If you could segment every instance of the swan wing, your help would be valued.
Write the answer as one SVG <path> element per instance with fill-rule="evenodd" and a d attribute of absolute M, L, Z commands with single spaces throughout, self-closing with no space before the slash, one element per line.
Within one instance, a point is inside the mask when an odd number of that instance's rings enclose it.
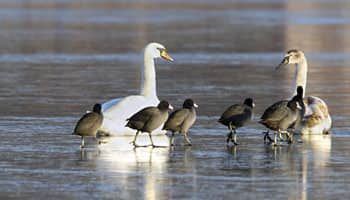
<path fill-rule="evenodd" d="M 106 118 L 116 119 L 116 118 L 125 120 L 130 117 L 137 112 L 146 107 L 152 106 L 156 106 L 158 104 L 159 100 L 152 100 L 148 99 L 143 96 L 134 95 L 119 99 L 115 99 L 104 103 L 102 107 L 107 109 L 102 110 Z"/>
<path fill-rule="evenodd" d="M 120 101 L 124 99 L 125 98 L 115 98 L 117 99 L 113 99 L 106 102 L 102 104 L 102 112 L 106 111 L 107 110 L 113 106 L 118 104 Z"/>
<path fill-rule="evenodd" d="M 115 99 L 108 101 L 102 105 L 104 118 L 102 126 L 100 129 L 100 132 L 109 135 L 126 135 L 130 134 L 131 135 L 135 134 L 133 130 L 126 127 L 125 126 L 127 122 L 125 121 L 139 111 L 146 107 L 152 106 L 156 106 L 160 101 L 156 98 L 147 98 L 143 96 L 139 95 L 133 95 L 123 98 Z"/>
<path fill-rule="evenodd" d="M 305 117 L 306 116 L 315 115 L 321 117 L 321 118 L 325 118 L 329 115 L 328 108 L 326 104 L 321 98 L 313 96 L 308 96 L 308 97 L 303 98 L 306 109 Z"/>
<path fill-rule="evenodd" d="M 305 115 L 302 121 L 302 126 L 305 130 L 303 131 L 308 132 L 310 132 L 315 133 L 313 132 L 322 133 L 327 132 L 331 127 L 332 122 L 329 114 L 327 105 L 326 104 L 321 98 L 313 96 L 309 96 L 304 98 L 304 102 L 306 109 Z M 305 131 L 307 130 L 305 129 L 311 129 L 309 130 Z"/>

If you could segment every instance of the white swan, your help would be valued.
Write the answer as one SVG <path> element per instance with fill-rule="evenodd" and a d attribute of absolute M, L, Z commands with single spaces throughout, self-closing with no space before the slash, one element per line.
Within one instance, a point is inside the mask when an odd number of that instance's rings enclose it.
<path fill-rule="evenodd" d="M 305 111 L 305 115 L 301 122 L 296 127 L 295 132 L 303 134 L 324 134 L 328 133 L 331 127 L 332 121 L 326 104 L 321 98 L 312 96 L 304 97 Z M 297 87 L 302 86 L 306 92 L 307 71 L 308 67 L 305 55 L 302 51 L 293 49 L 288 51 L 284 58 L 277 68 L 277 69 L 283 66 L 290 64 L 295 64 L 296 69 L 295 74 L 295 78 L 294 83 L 292 86 L 292 97 L 297 93 Z"/>
<path fill-rule="evenodd" d="M 135 131 L 127 127 L 125 127 L 126 123 L 126 119 L 141 109 L 148 106 L 156 106 L 159 102 L 156 91 L 156 75 L 155 70 L 154 59 L 158 58 L 162 58 L 169 61 L 173 61 L 173 59 L 168 55 L 164 46 L 158 43 L 150 43 L 145 47 L 144 52 L 144 63 L 143 67 L 142 72 L 141 90 L 139 95 L 128 96 L 124 98 L 120 98 L 111 100 L 106 102 L 102 105 L 102 109 L 104 117 L 103 123 L 99 131 L 104 134 L 113 136 L 124 135 L 135 135 Z M 161 131 L 159 127 L 153 134 L 165 133 L 165 131 Z"/>

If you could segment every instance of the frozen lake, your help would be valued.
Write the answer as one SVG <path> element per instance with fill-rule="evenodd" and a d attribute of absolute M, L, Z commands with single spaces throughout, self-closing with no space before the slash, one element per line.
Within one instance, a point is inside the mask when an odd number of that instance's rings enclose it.
<path fill-rule="evenodd" d="M 223 0 L 212 1 L 180 0 L 121 1 L 67 0 L 8 0 L 0 2 L 0 110 L 0 135 L 2 139 L 0 143 L 0 198 L 11 199 L 120 199 L 344 199 L 350 198 L 350 103 L 350 12 L 350 2 L 341 0 L 331 1 Z M 177 139 L 175 148 L 139 148 L 134 150 L 125 144 L 131 141 L 132 137 L 106 138 L 106 144 L 98 145 L 94 139 L 87 139 L 88 148 L 81 152 L 79 148 L 80 138 L 70 135 L 79 117 L 96 102 L 104 102 L 113 98 L 136 94 L 139 89 L 140 79 L 141 49 L 150 41 L 156 41 L 165 45 L 169 54 L 176 60 L 172 64 L 158 59 L 156 63 L 158 95 L 161 99 L 165 99 L 178 109 L 185 98 L 192 97 L 199 105 L 198 118 L 190 133 L 193 147 L 182 146 L 182 138 Z M 216 122 L 222 112 L 231 104 L 242 102 L 245 97 L 253 97 L 256 102 L 255 117 L 260 117 L 265 108 L 275 101 L 288 97 L 295 69 L 291 66 L 278 71 L 273 70 L 282 59 L 285 51 L 292 48 L 303 49 L 309 62 L 307 94 L 318 96 L 327 101 L 333 120 L 332 135 L 296 136 L 297 142 L 289 146 L 271 147 L 263 143 L 263 127 L 253 122 L 238 131 L 239 147 L 228 149 L 225 145 L 226 128 Z"/>

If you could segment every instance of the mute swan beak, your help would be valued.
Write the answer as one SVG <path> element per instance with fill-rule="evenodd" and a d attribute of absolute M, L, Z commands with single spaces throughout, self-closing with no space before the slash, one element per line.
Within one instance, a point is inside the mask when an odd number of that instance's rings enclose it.
<path fill-rule="evenodd" d="M 164 50 L 162 50 L 161 53 L 161 57 L 166 60 L 170 61 L 174 61 L 174 59 L 170 57 L 170 55 Z"/>

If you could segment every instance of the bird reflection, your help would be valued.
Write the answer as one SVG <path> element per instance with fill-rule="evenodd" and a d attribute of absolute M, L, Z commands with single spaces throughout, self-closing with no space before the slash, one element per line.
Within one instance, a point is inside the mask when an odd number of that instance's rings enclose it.
<path fill-rule="evenodd" d="M 331 152 L 331 135 L 318 135 L 301 135 L 301 140 L 302 138 L 304 148 L 303 152 L 310 152 L 308 153 L 301 153 L 301 161 L 300 159 L 301 167 L 301 172 L 298 183 L 299 185 L 298 192 L 301 196 L 297 198 L 305 200 L 308 199 L 308 189 L 313 182 L 313 179 L 315 179 L 314 174 L 317 174 L 317 176 L 324 176 L 327 172 L 326 165 L 329 161 Z M 322 184 L 322 180 L 318 180 L 318 184 Z M 315 172 L 309 175 L 309 173 L 310 170 Z"/>
<path fill-rule="evenodd" d="M 134 148 L 130 142 L 134 138 L 131 136 L 126 136 L 124 137 L 113 137 L 107 138 L 107 142 L 99 146 L 101 153 L 96 162 L 97 167 L 96 168 L 104 173 L 115 174 L 113 173 L 124 174 L 121 176 L 117 176 L 114 181 L 118 185 L 121 187 L 127 187 L 134 186 L 135 182 L 135 176 L 138 180 L 135 187 L 139 188 L 139 192 L 143 193 L 143 199 L 158 199 L 161 197 L 166 196 L 165 191 L 161 190 L 159 184 L 163 184 L 161 179 L 160 181 L 155 174 L 162 174 L 167 173 L 167 162 L 169 158 L 169 148 L 154 148 L 150 147 Z M 163 135 L 161 136 L 154 136 L 152 137 L 155 143 L 169 142 L 168 136 Z M 132 194 L 127 193 L 122 196 L 128 198 L 134 198 Z M 142 140 L 149 137 L 146 135 L 140 135 L 138 139 Z"/>
<path fill-rule="evenodd" d="M 86 150 L 84 147 L 82 150 L 81 148 L 80 155 L 80 160 L 82 161 L 86 160 L 86 155 L 85 157 L 86 151 Z"/>
<path fill-rule="evenodd" d="M 237 147 L 238 149 L 237 145 L 230 145 L 232 146 L 227 145 L 227 151 L 230 155 L 231 153 L 236 160 L 237 157 Z"/>
<path fill-rule="evenodd" d="M 269 158 L 270 162 L 272 160 L 277 161 L 275 160 L 280 160 L 281 155 L 282 156 L 285 156 L 289 151 L 289 146 L 287 145 L 279 145 L 277 146 L 269 144 L 265 144 L 264 146 L 264 150 L 266 158 Z"/>
<path fill-rule="evenodd" d="M 105 138 L 103 143 L 98 146 L 102 154 L 101 158 L 113 164 L 123 167 L 126 164 L 131 164 L 149 162 L 153 162 L 157 163 L 166 161 L 169 153 L 169 148 L 163 148 L 155 149 L 150 147 L 138 148 L 134 148 L 130 142 L 134 138 L 131 136 L 125 136 L 123 137 L 115 137 Z M 168 137 L 164 135 L 159 136 L 154 136 L 154 142 L 165 143 L 169 141 Z M 140 135 L 138 139 L 143 140 L 148 140 L 148 135 Z"/>
<path fill-rule="evenodd" d="M 99 149 L 97 147 L 96 145 L 96 147 L 92 147 L 80 149 L 77 152 L 79 159 L 79 161 L 89 161 L 96 160 L 96 159 L 100 153 Z"/>
<path fill-rule="evenodd" d="M 315 135 L 301 135 L 302 139 L 305 144 L 310 146 L 313 152 L 314 156 L 313 160 L 314 162 L 315 167 L 323 167 L 328 162 L 330 158 L 331 148 L 331 135 L 319 135 L 313 134 Z"/>

